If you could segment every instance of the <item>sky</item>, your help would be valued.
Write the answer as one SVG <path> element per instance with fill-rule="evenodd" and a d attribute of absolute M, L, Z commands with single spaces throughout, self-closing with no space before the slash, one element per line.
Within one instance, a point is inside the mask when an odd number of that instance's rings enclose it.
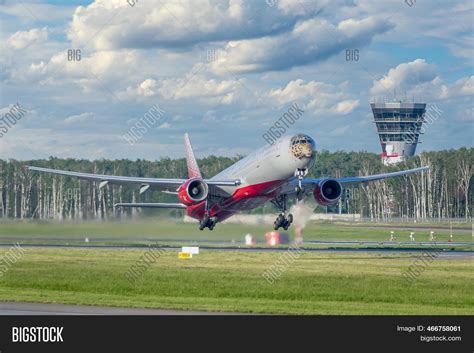
<path fill-rule="evenodd" d="M 0 159 L 34 159 L 51 157 L 97 159 L 140 159 L 156 160 L 164 157 L 179 158 L 184 156 L 183 134 L 188 131 L 198 157 L 245 155 L 268 142 L 262 136 L 295 103 L 304 111 L 299 119 L 286 129 L 289 134 L 304 132 L 314 137 L 318 149 L 381 152 L 369 103 L 376 101 L 408 100 L 434 105 L 443 113 L 426 127 L 417 151 L 473 147 L 474 125 L 473 104 L 474 16 L 473 1 L 369 0 L 280 0 L 242 1 L 180 0 L 13 1 L 0 0 L 1 41 L 0 48 Z M 2 128 L 1 121 L 12 112 L 16 119 Z"/>

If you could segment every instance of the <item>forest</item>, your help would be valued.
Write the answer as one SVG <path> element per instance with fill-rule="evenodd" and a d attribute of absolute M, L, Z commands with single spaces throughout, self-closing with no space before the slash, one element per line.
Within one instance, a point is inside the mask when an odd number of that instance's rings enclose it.
<path fill-rule="evenodd" d="M 472 183 L 474 168 L 474 148 L 462 148 L 455 150 L 424 152 L 396 166 L 384 166 L 378 154 L 368 152 L 322 151 L 318 152 L 315 165 L 310 172 L 309 177 L 337 177 L 365 175 L 429 165 L 430 171 L 376 182 L 345 190 L 339 204 L 328 208 L 315 205 L 315 212 L 359 213 L 373 220 L 407 219 L 424 220 L 441 220 L 452 218 L 468 221 L 472 219 L 474 197 Z M 110 185 L 99 189 L 97 184 L 71 178 L 27 171 L 23 166 L 30 165 L 82 172 L 147 177 L 186 178 L 187 171 L 185 159 L 163 158 L 157 161 L 139 160 L 108 160 L 60 159 L 52 157 L 46 160 L 19 161 L 15 160 L 0 160 L 0 218 L 17 219 L 49 219 L 60 220 L 111 219 L 136 217 L 141 213 L 145 215 L 166 214 L 178 217 L 182 215 L 182 211 L 173 210 L 165 211 L 130 209 L 114 209 L 113 205 L 118 202 L 177 202 L 177 196 L 150 190 L 140 195 L 139 189 Z M 241 158 L 237 156 L 233 158 L 211 156 L 198 160 L 204 179 L 211 177 Z M 269 204 L 251 212 L 256 213 L 276 212 L 273 205 Z"/>

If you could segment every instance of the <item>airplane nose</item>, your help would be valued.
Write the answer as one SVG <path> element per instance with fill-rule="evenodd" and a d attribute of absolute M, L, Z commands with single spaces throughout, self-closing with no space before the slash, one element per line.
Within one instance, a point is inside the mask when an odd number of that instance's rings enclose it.
<path fill-rule="evenodd" d="M 309 158 L 312 156 L 313 152 L 311 148 L 307 143 L 306 145 L 302 146 L 302 153 L 304 157 Z"/>
<path fill-rule="evenodd" d="M 293 136 L 290 142 L 290 148 L 293 156 L 299 159 L 309 158 L 313 157 L 315 149 L 315 144 L 312 138 L 308 136 L 303 134 Z"/>

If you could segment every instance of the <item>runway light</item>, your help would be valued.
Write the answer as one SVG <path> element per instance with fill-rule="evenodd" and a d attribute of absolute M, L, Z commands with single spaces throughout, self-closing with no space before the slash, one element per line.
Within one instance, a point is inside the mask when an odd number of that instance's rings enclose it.
<path fill-rule="evenodd" d="M 435 241 L 435 238 L 434 231 L 430 231 L 430 241 Z"/>
<path fill-rule="evenodd" d="M 390 241 L 395 241 L 396 237 L 395 239 L 394 231 L 390 231 Z"/>
<path fill-rule="evenodd" d="M 245 237 L 245 245 L 250 246 L 256 245 L 256 240 L 249 232 Z"/>
<path fill-rule="evenodd" d="M 277 246 L 283 244 L 288 244 L 289 242 L 289 237 L 287 233 L 280 232 L 276 231 L 270 231 L 272 232 L 267 232 L 265 235 L 267 245 L 272 246 Z"/>

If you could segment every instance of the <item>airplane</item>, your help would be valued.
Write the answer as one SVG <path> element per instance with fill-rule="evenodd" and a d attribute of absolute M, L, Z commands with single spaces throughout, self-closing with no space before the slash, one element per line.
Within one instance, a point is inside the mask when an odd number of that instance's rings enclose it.
<path fill-rule="evenodd" d="M 184 134 L 188 179 L 180 179 L 150 178 L 93 174 L 29 166 L 26 166 L 31 171 L 50 173 L 98 182 L 99 189 L 109 184 L 134 186 L 139 188 L 140 195 L 149 190 L 156 190 L 177 195 L 179 202 L 175 203 L 116 203 L 115 207 L 170 208 L 184 209 L 187 215 L 198 220 L 200 230 L 207 228 L 212 231 L 216 224 L 223 221 L 238 212 L 254 209 L 268 202 L 273 203 L 280 212 L 273 225 L 275 230 L 282 228 L 287 230 L 293 221 L 293 215 L 288 213 L 288 200 L 293 199 L 298 203 L 311 193 L 318 204 L 325 206 L 336 204 L 347 186 L 420 172 L 428 170 L 428 166 L 400 171 L 375 175 L 337 178 L 305 178 L 309 170 L 315 163 L 316 147 L 314 139 L 305 134 L 300 133 L 295 135 L 285 136 L 257 150 L 211 178 L 203 179 L 188 134 Z"/>

